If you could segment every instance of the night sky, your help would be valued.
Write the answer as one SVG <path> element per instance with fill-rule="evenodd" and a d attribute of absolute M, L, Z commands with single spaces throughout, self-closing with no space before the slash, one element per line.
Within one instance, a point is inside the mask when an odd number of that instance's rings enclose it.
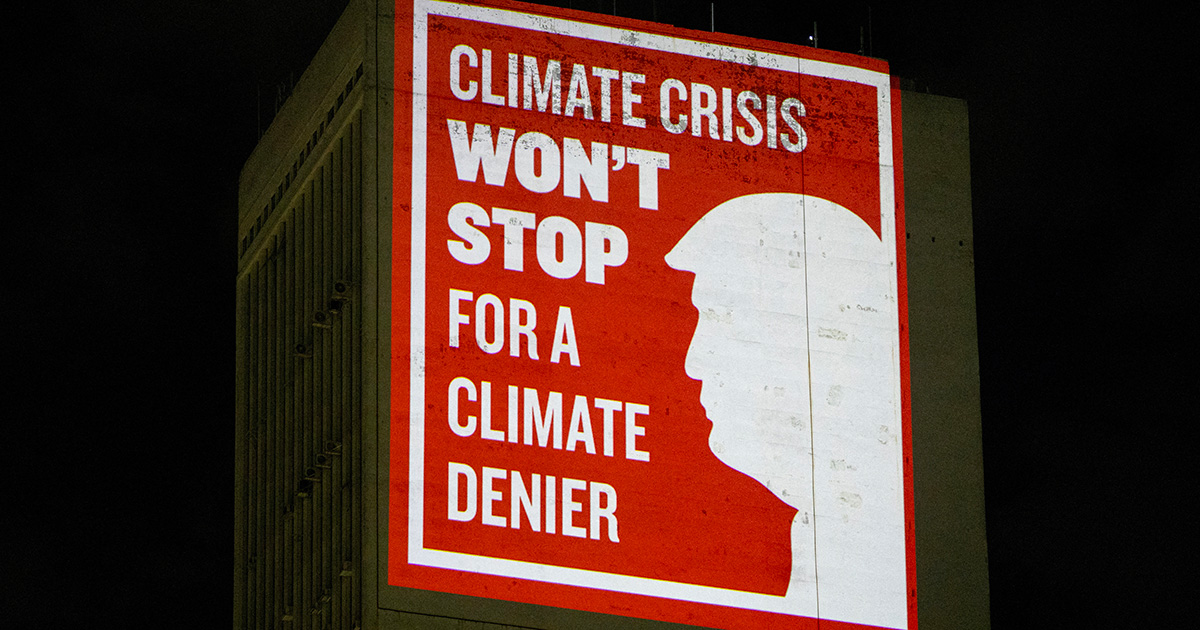
<path fill-rule="evenodd" d="M 23 70 L 8 82 L 7 100 L 20 110 L 6 119 L 17 140 L 10 155 L 6 234 L 9 245 L 5 392 L 16 404 L 3 450 L 8 475 L 0 516 L 4 536 L 0 577 L 13 627 L 60 627 L 78 619 L 101 627 L 217 628 L 230 626 L 232 594 L 235 226 L 237 174 L 274 112 L 276 87 L 298 78 L 343 7 L 345 0 L 119 0 L 100 3 L 43 3 L 14 24 L 29 40 L 9 57 Z M 1184 618 L 1196 590 L 1186 582 L 1196 557 L 1195 421 L 1183 400 L 1196 394 L 1194 312 L 1197 202 L 1184 194 L 1196 172 L 1195 46 L 1185 18 L 1139 3 L 1006 3 L 985 9 L 973 3 L 872 3 L 858 2 L 794 3 L 716 2 L 716 31 L 805 44 L 816 20 L 820 47 L 857 53 L 860 27 L 870 27 L 869 51 L 923 91 L 967 99 L 969 110 L 992 616 L 994 628 L 1088 627 L 1143 628 Z M 658 21 L 708 30 L 710 4 L 658 0 Z M 617 15 L 651 19 L 651 7 L 620 0 Z M 574 2 L 575 8 L 611 11 L 612 2 Z"/>

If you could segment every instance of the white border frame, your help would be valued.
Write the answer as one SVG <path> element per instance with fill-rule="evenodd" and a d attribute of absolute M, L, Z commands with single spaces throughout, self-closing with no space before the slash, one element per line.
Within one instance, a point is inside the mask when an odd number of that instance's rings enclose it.
<path fill-rule="evenodd" d="M 425 357 L 426 163 L 415 156 L 427 156 L 427 79 L 428 15 L 437 15 L 557 34 L 574 38 L 692 56 L 868 85 L 876 88 L 879 138 L 880 234 L 894 268 L 897 263 L 890 89 L 890 75 L 876 71 L 725 45 L 477 5 L 462 5 L 430 0 L 414 0 L 413 46 L 411 204 L 410 402 L 408 540 L 408 562 L 419 565 L 733 607 L 794 615 L 798 614 L 786 606 L 784 597 L 742 591 L 431 549 L 423 546 Z M 902 424 L 900 365 L 898 353 L 893 355 L 894 397 L 898 425 Z M 898 292 L 896 275 L 891 273 L 892 295 Z M 899 324 L 898 304 L 891 320 Z"/>

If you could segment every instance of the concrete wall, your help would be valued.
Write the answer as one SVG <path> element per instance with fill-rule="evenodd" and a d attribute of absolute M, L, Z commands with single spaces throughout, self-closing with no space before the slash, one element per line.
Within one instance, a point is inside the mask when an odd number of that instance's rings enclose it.
<path fill-rule="evenodd" d="M 235 627 L 275 626 L 290 617 L 292 628 L 671 628 L 679 625 L 386 586 L 387 555 L 390 326 L 389 317 L 392 146 L 393 60 L 393 4 L 388 0 L 354 0 L 243 170 L 239 218 L 239 342 L 235 582 Z M 988 594 L 966 102 L 905 91 L 902 98 L 916 521 L 919 626 L 926 630 L 989 627 Z M 294 364 L 294 345 L 283 329 L 306 332 L 315 305 L 327 297 L 326 277 L 312 287 L 312 299 L 287 300 L 288 265 L 276 272 L 280 285 L 263 284 L 256 277 L 288 243 L 305 242 L 294 218 L 307 212 L 303 192 L 336 151 L 348 123 L 355 129 L 353 151 L 362 161 L 354 167 L 354 217 L 345 216 L 360 231 L 345 251 L 356 259 L 341 262 L 353 277 L 356 342 L 349 345 L 357 370 L 352 393 L 358 418 L 346 427 L 346 455 L 355 459 L 343 475 L 352 482 L 350 510 L 341 521 L 356 530 L 350 551 L 330 541 L 352 564 L 325 562 L 311 545 L 296 550 L 276 538 L 308 527 L 288 522 L 304 511 L 286 511 L 286 497 L 302 484 L 310 453 L 293 450 L 278 479 L 284 484 L 275 496 L 261 492 L 277 483 L 253 473 L 271 446 L 255 431 L 274 414 L 253 408 L 251 384 L 259 368 L 257 335 L 282 335 L 267 358 L 287 374 Z M 290 304 L 288 313 L 277 314 L 278 329 L 252 326 L 273 304 Z M 334 604 L 340 586 L 325 600 L 318 581 L 346 584 L 345 600 Z M 308 145 L 335 103 L 333 132 Z M 278 600 L 258 596 L 268 584 L 281 591 Z M 300 430 L 304 425 L 283 421 L 271 431 Z M 257 303 L 257 293 L 279 296 L 282 301 Z M 296 170 L 292 165 L 302 150 L 311 155 Z M 337 100 L 350 78 L 354 80 L 348 97 Z M 278 392 L 291 401 L 297 398 L 286 389 Z M 262 551 L 273 549 L 269 564 Z"/>
<path fill-rule="evenodd" d="M 911 380 L 919 626 L 924 630 L 989 628 L 989 614 L 979 382 L 967 108 L 966 101 L 906 91 L 902 96 Z"/>

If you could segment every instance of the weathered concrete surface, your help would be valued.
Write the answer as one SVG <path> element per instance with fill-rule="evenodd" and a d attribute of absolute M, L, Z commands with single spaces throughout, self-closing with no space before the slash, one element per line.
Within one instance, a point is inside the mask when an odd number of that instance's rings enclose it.
<path fill-rule="evenodd" d="M 966 101 L 906 91 L 902 96 L 911 380 L 919 628 L 925 630 L 990 628 L 980 405 L 967 106 Z"/>

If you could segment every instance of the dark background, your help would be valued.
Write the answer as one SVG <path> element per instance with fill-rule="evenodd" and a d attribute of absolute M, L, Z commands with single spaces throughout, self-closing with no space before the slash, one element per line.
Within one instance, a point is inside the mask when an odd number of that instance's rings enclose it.
<path fill-rule="evenodd" d="M 344 6 L 344 0 L 119 0 L 101 3 L 50 2 L 9 21 L 17 73 L 9 76 L 8 170 L 5 380 L 14 413 L 5 419 L 0 580 L 9 625 L 228 628 L 231 619 L 236 185 L 240 166 Z M 966 99 L 969 105 L 991 600 L 994 628 L 1153 627 L 1189 616 L 1196 551 L 1194 414 L 1184 404 L 1196 392 L 1194 320 L 1196 211 L 1196 146 L 1195 53 L 1187 18 L 1140 3 L 871 3 L 860 2 L 716 2 L 716 31 L 805 44 L 816 20 L 820 47 L 857 53 L 863 47 L 921 90 Z M 708 30 L 709 3 L 619 1 L 616 14 Z M 611 12 L 612 2 L 573 2 L 575 8 Z"/>

